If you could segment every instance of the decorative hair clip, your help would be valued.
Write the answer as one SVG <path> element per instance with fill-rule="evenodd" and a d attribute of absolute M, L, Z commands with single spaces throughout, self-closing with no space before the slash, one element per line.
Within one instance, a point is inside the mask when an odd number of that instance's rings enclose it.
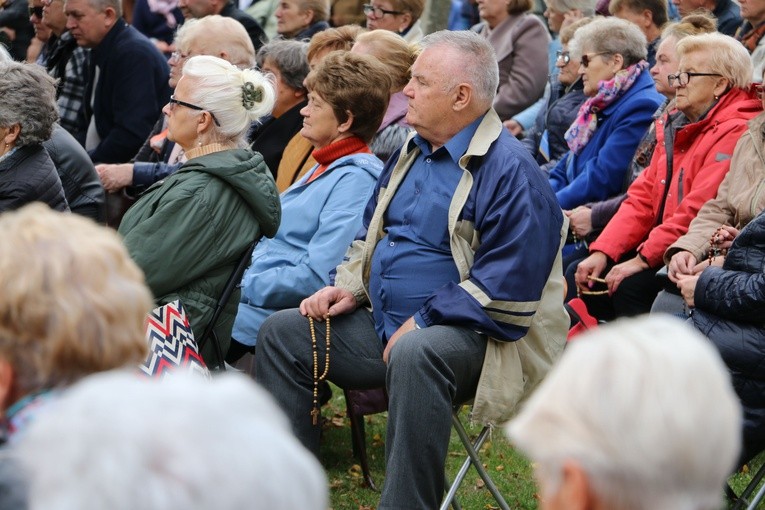
<path fill-rule="evenodd" d="M 261 102 L 263 98 L 263 91 L 262 87 L 255 88 L 254 84 L 251 82 L 246 82 L 242 87 L 242 100 L 244 107 L 248 110 L 252 109 L 256 102 Z"/>

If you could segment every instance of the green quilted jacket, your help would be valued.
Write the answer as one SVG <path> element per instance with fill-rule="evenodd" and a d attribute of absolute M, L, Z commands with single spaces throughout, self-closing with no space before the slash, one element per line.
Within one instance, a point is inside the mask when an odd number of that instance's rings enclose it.
<path fill-rule="evenodd" d="M 277 232 L 281 215 L 279 196 L 273 179 L 260 154 L 244 149 L 233 149 L 193 158 L 165 180 L 154 184 L 126 213 L 119 228 L 131 256 L 143 272 L 159 306 L 179 298 L 189 317 L 195 337 L 199 338 L 210 320 L 226 282 L 249 243 L 263 235 L 271 237 Z M 239 299 L 238 288 L 229 301 L 216 330 L 225 354 L 228 346 Z M 201 353 L 208 363 L 215 357 L 209 341 Z"/>

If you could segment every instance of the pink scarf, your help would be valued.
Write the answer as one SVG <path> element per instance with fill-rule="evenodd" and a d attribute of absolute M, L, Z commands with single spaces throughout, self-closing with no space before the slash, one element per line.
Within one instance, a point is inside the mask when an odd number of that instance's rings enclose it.
<path fill-rule="evenodd" d="M 612 79 L 599 82 L 597 95 L 586 100 L 581 106 L 576 119 L 564 135 L 569 147 L 574 154 L 578 154 L 586 145 L 596 130 L 598 121 L 597 114 L 625 94 L 631 87 L 640 74 L 647 68 L 648 64 L 645 60 L 641 61 L 617 72 Z"/>

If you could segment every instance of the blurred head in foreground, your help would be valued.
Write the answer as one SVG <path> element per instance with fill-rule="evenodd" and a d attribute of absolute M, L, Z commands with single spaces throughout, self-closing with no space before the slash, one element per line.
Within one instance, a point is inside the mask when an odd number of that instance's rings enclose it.
<path fill-rule="evenodd" d="M 728 372 L 716 350 L 708 340 L 676 319 L 667 317 L 643 317 L 636 319 L 618 321 L 581 336 L 567 350 L 559 363 L 530 399 L 517 418 L 508 425 L 507 430 L 512 440 L 535 464 L 535 472 L 540 488 L 542 510 L 577 509 L 647 510 L 652 509 L 699 510 L 720 508 L 723 484 L 734 467 L 741 441 L 741 408 L 731 385 Z"/>
<path fill-rule="evenodd" d="M 88 378 L 70 389 L 48 412 L 40 416 L 18 445 L 18 460 L 24 469 L 29 488 L 29 509 L 128 510 L 200 510 L 219 509 L 286 510 L 290 509 L 325 510 L 328 506 L 326 478 L 317 460 L 294 437 L 284 415 L 268 395 L 243 376 L 229 374 L 210 380 L 180 374 L 161 380 L 140 378 L 126 373 L 107 373 Z"/>

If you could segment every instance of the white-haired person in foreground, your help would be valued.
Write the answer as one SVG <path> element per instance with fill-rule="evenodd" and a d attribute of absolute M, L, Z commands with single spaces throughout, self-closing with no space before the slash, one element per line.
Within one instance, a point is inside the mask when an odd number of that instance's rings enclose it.
<path fill-rule="evenodd" d="M 228 374 L 209 381 L 179 374 L 161 381 L 145 379 L 122 373 L 105 373 L 82 381 L 71 389 L 50 412 L 39 418 L 18 445 L 17 457 L 24 469 L 29 488 L 29 510 L 178 510 L 293 510 L 324 510 L 329 506 L 326 478 L 317 460 L 294 437 L 284 415 L 268 395 L 243 376 Z"/>
<path fill-rule="evenodd" d="M 552 371 L 507 430 L 514 443 L 534 461 L 536 478 L 540 486 L 541 509 L 678 510 L 721 509 L 722 488 L 737 459 L 741 440 L 741 408 L 732 387 L 727 369 L 710 342 L 675 318 L 654 316 L 619 321 L 582 336 L 564 354 L 558 366 Z"/>

